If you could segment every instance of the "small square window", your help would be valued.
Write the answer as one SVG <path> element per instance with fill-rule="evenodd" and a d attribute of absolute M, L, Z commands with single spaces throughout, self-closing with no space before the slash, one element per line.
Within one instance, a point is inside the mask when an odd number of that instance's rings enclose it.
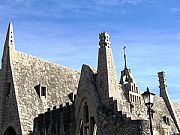
<path fill-rule="evenodd" d="M 34 87 L 39 97 L 43 97 L 42 96 L 46 98 L 47 92 L 47 87 L 43 86 L 40 84 Z"/>
<path fill-rule="evenodd" d="M 41 90 L 41 96 L 45 96 L 46 98 L 46 87 L 43 87 L 42 85 Z"/>

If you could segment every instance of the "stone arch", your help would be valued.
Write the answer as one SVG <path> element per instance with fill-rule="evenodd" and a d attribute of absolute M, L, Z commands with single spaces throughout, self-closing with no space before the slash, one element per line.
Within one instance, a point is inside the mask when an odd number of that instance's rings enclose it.
<path fill-rule="evenodd" d="M 79 100 L 79 106 L 76 111 L 78 112 L 76 116 L 76 134 L 79 135 L 96 135 L 97 129 L 96 121 L 97 121 L 96 107 L 90 95 L 89 97 L 84 96 L 86 97 L 81 97 Z"/>
<path fill-rule="evenodd" d="M 15 129 L 11 126 L 9 127 L 8 127 L 4 133 L 4 135 L 17 135 Z"/>

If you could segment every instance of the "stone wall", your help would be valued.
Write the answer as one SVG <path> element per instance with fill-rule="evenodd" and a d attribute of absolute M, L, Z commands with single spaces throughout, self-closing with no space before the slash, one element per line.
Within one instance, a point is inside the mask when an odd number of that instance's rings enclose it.
<path fill-rule="evenodd" d="M 21 127 L 19 118 L 18 107 L 16 99 L 16 94 L 14 90 L 14 86 L 13 82 L 11 66 L 10 64 L 9 57 L 5 60 L 7 61 L 3 61 L 2 69 L 1 70 L 0 87 L 0 98 L 1 102 L 0 107 L 1 112 L 0 115 L 1 119 L 0 120 L 1 125 L 0 126 L 0 135 L 1 135 L 5 132 L 8 127 L 13 127 L 17 134 L 18 135 L 22 135 L 21 132 Z"/>
<path fill-rule="evenodd" d="M 178 133 L 178 131 L 174 122 L 172 118 L 170 112 L 169 114 L 168 108 L 167 108 L 165 103 L 163 99 L 163 98 L 156 96 L 155 96 L 153 108 L 152 108 L 155 112 L 153 116 L 153 125 L 154 129 L 158 132 L 161 133 L 161 130 L 164 130 L 166 127 L 168 130 L 168 132 L 173 133 Z M 163 117 L 167 117 L 169 120 L 169 124 L 167 123 L 166 122 L 163 118 Z"/>
<path fill-rule="evenodd" d="M 179 119 L 180 122 L 180 104 L 175 102 L 172 102 L 173 107 L 175 108 L 175 113 L 177 114 L 177 118 Z M 179 124 L 180 126 L 180 123 Z"/>
<path fill-rule="evenodd" d="M 98 110 L 98 120 L 97 127 L 98 125 L 97 135 L 148 135 L 149 133 L 149 122 L 146 120 L 131 120 L 131 118 L 129 118 L 124 114 L 120 111 L 116 112 L 116 113 L 110 110 L 103 106 L 103 107 Z"/>
<path fill-rule="evenodd" d="M 67 96 L 69 93 L 74 92 L 76 93 L 79 80 L 80 73 L 79 72 L 72 69 L 43 60 L 36 57 L 32 56 L 16 51 L 15 52 L 11 61 L 13 79 L 14 83 L 14 87 L 17 99 L 17 102 L 20 119 L 21 126 L 23 134 L 24 135 L 26 135 L 29 131 L 33 129 L 33 119 L 39 114 L 44 112 L 48 109 L 46 108 L 51 108 L 52 106 L 61 104 L 69 101 L 69 98 Z M 38 93 L 38 90 L 36 86 L 40 86 L 42 90 L 44 86 L 46 91 L 45 93 L 43 93 L 39 91 Z M 45 96 L 40 95 L 45 94 Z"/>

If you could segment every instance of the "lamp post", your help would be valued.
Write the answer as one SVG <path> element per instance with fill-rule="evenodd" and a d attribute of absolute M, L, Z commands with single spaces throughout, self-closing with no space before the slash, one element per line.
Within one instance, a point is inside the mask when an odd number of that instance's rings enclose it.
<path fill-rule="evenodd" d="M 153 110 L 151 109 L 153 105 L 154 99 L 155 94 L 150 92 L 148 87 L 147 86 L 147 91 L 146 91 L 142 94 L 145 104 L 147 107 L 147 111 L 149 116 L 150 124 L 150 129 L 151 135 L 153 135 L 152 122 L 152 116 Z"/>

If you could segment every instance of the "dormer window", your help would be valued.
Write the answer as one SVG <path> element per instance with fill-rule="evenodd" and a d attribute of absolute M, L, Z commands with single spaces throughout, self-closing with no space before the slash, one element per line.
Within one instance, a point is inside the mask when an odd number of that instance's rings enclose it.
<path fill-rule="evenodd" d="M 46 99 L 47 95 L 47 87 L 41 84 L 37 85 L 33 88 L 36 90 L 36 91 L 39 97 L 45 97 Z"/>

